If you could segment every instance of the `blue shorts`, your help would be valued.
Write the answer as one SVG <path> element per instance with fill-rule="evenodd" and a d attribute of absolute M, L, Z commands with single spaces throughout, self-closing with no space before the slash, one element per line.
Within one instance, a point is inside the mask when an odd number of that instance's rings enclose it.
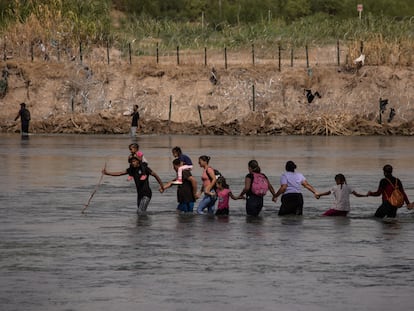
<path fill-rule="evenodd" d="M 179 203 L 177 207 L 177 211 L 178 210 L 182 212 L 193 212 L 194 204 L 194 202 L 186 202 L 184 203 Z"/>

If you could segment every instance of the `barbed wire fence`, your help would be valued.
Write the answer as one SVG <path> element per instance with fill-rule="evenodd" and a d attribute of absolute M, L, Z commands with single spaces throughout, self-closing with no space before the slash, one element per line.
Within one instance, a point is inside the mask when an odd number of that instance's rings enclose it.
<path fill-rule="evenodd" d="M 132 65 L 144 58 L 147 63 L 150 58 L 154 64 L 161 65 L 172 64 L 180 66 L 189 65 L 211 66 L 209 65 L 221 66 L 227 69 L 232 66 L 245 65 L 266 65 L 273 64 L 277 70 L 286 69 L 290 67 L 304 66 L 308 68 L 317 65 L 334 65 L 339 66 L 343 65 L 354 66 L 353 60 L 363 54 L 364 44 L 361 40 L 361 47 L 355 47 L 351 50 L 347 44 L 339 41 L 329 45 L 313 43 L 301 48 L 294 47 L 288 44 L 258 45 L 252 44 L 250 49 L 242 48 L 224 47 L 220 49 L 212 47 L 205 47 L 198 50 L 192 49 L 183 49 L 177 45 L 175 49 L 165 49 L 157 43 L 141 44 L 135 42 L 124 44 L 120 46 L 112 46 L 108 43 L 99 45 L 80 41 L 77 46 L 71 46 L 61 45 L 56 41 L 45 43 L 40 40 L 36 41 L 15 43 L 9 42 L 4 38 L 0 38 L 1 60 L 6 61 L 10 60 L 27 61 L 64 62 L 75 62 L 80 65 L 99 62 L 107 64 L 123 62 Z"/>

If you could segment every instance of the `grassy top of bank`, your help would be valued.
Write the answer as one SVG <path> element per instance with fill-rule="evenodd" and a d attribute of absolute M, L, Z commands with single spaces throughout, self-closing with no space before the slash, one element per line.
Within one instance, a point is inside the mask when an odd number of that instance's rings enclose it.
<path fill-rule="evenodd" d="M 307 45 L 319 46 L 328 45 L 339 41 L 350 48 L 359 49 L 361 41 L 377 50 L 377 55 L 395 53 L 404 53 L 414 48 L 414 16 L 399 17 L 364 13 L 360 19 L 356 14 L 352 18 L 335 16 L 325 13 L 320 13 L 294 18 L 273 17 L 270 10 L 255 22 L 244 22 L 238 18 L 233 23 L 212 21 L 203 14 L 198 18 L 186 21 L 169 18 L 155 18 L 145 14 L 138 15 L 114 9 L 114 3 L 123 1 L 74 1 L 51 0 L 29 7 L 15 6 L 11 12 L 7 6 L 3 11 L 3 18 L 0 22 L 0 43 L 9 47 L 19 47 L 28 42 L 58 45 L 63 49 L 76 49 L 81 41 L 91 45 L 108 45 L 125 52 L 132 42 L 135 46 L 134 51 L 136 55 L 153 55 L 154 48 L 158 47 L 164 51 L 173 50 L 178 46 L 182 49 L 219 48 L 227 47 L 241 49 L 254 45 L 272 48 L 277 45 L 293 48 L 303 47 Z M 411 65 L 411 59 L 404 62 Z M 381 63 L 372 59 L 375 63 Z"/>

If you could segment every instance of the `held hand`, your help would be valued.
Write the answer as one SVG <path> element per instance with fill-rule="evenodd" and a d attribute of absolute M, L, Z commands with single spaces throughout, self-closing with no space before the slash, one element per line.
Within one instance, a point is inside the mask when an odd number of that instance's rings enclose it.
<path fill-rule="evenodd" d="M 216 196 L 216 193 L 209 191 L 211 192 L 206 192 L 205 190 L 204 194 L 209 196 L 214 197 Z"/>
<path fill-rule="evenodd" d="M 162 188 L 163 190 L 163 192 L 167 189 L 171 187 L 173 185 L 171 184 L 173 183 L 169 182 L 165 184 L 164 184 Z"/>
<path fill-rule="evenodd" d="M 414 202 L 407 204 L 407 209 L 411 210 L 412 209 L 414 208 Z"/>
<path fill-rule="evenodd" d="M 321 195 L 319 193 L 315 193 L 314 196 L 316 199 L 320 199 Z"/>

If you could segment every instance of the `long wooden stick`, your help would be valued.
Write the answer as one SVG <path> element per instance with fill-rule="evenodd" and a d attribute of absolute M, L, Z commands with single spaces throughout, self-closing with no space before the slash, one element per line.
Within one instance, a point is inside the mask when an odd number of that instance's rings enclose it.
<path fill-rule="evenodd" d="M 99 180 L 97 186 L 96 184 L 95 188 L 91 194 L 87 202 L 82 210 L 82 215 L 84 212 L 88 207 L 93 197 L 97 191 L 103 179 L 104 174 L 102 173 Z M 106 163 L 105 161 L 104 170 L 106 169 Z"/>

